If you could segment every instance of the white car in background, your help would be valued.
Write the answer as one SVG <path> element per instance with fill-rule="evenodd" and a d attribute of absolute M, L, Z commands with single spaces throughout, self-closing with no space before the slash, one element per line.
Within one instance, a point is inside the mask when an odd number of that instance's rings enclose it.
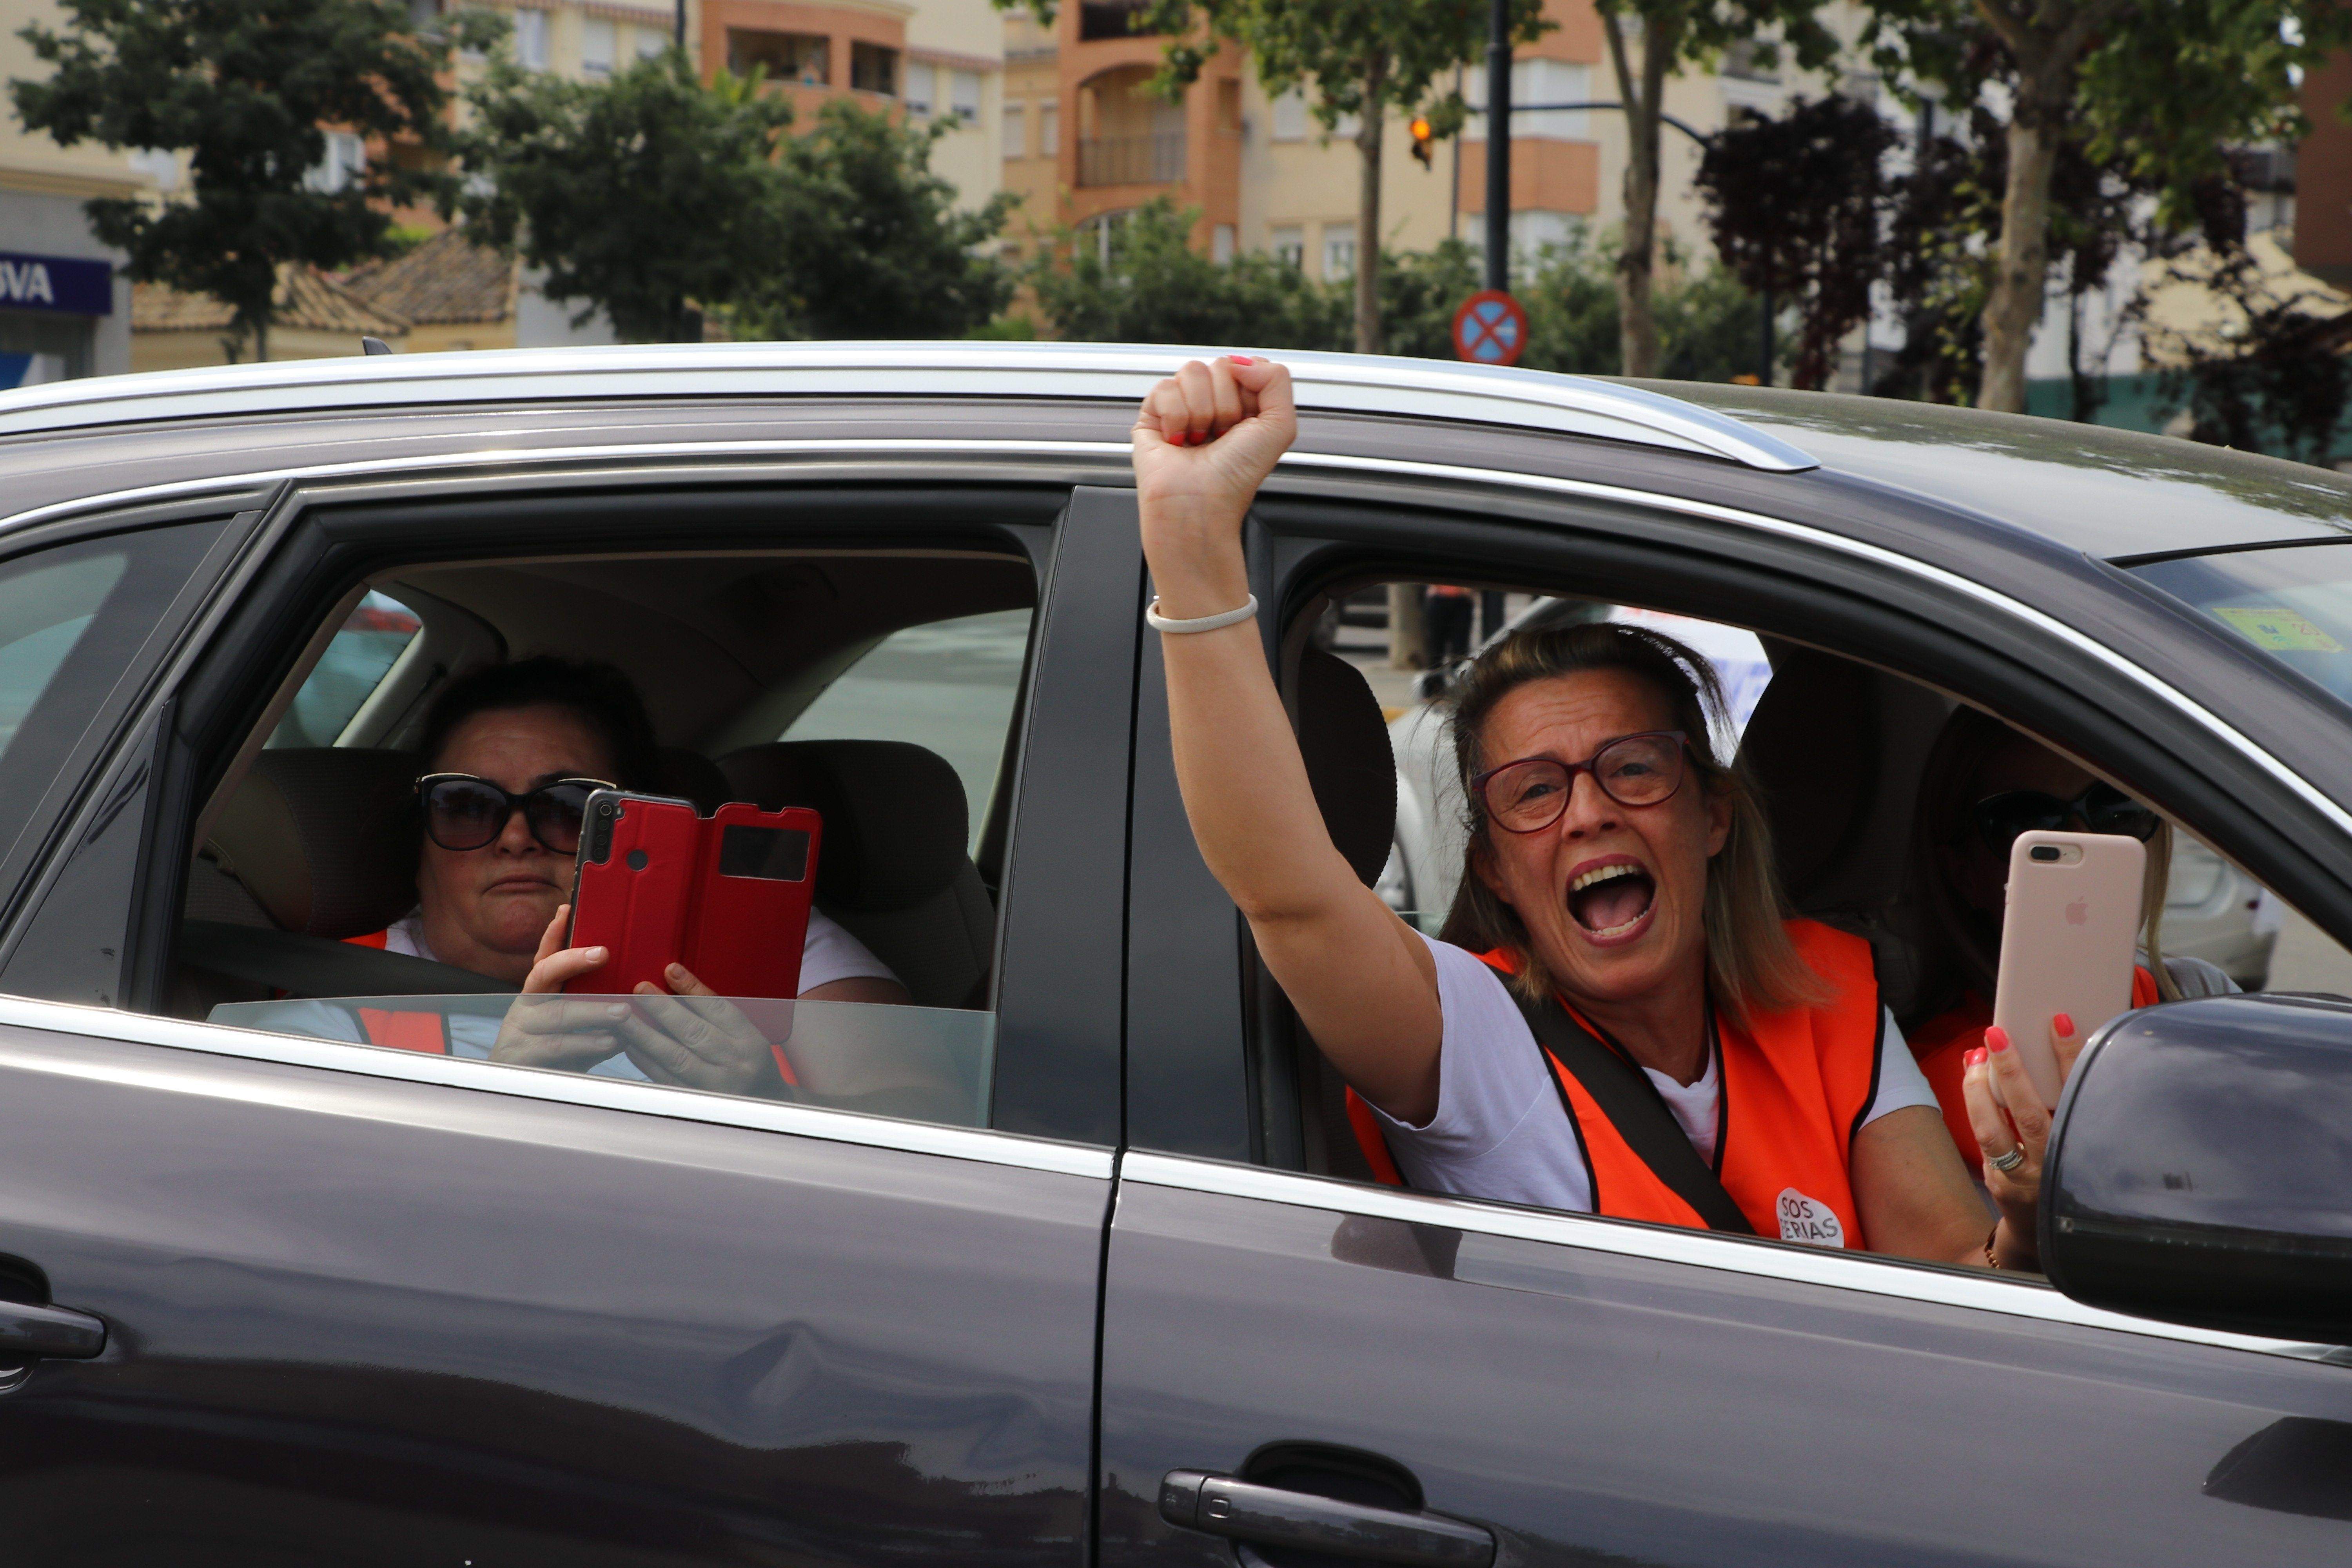
<path fill-rule="evenodd" d="M 1430 671 L 1416 689 L 1417 700 L 1388 726 L 1399 780 L 1394 844 L 1376 888 L 1385 901 L 1428 934 L 1436 935 L 1454 899 L 1465 847 L 1465 805 L 1455 768 L 1444 687 L 1449 671 Z M 2212 962 L 2250 990 L 2263 985 L 2281 922 L 2281 909 L 2252 879 L 2186 834 L 2176 832 L 2162 937 L 2166 952 Z M 1702 655 L 1715 669 L 1727 702 L 1726 724 L 1710 738 L 1717 757 L 1730 756 L 1771 679 L 1772 668 L 1759 637 L 1741 628 L 1669 613 L 1565 598 L 1540 598 L 1509 621 L 1492 641 L 1520 628 L 1601 620 L 1649 626 L 1673 637 Z"/>

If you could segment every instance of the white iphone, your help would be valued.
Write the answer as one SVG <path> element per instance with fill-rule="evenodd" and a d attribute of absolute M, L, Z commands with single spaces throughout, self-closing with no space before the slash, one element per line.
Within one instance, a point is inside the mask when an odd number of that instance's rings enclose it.
<path fill-rule="evenodd" d="M 2062 1086 L 2050 1033 L 2053 1015 L 2069 1014 L 2080 1040 L 2130 1006 L 2137 935 L 2140 926 L 2146 851 L 2140 840 L 2126 836 L 2037 830 L 2021 834 L 2011 847 L 1993 1021 L 2006 1032 L 2046 1107 L 2055 1107 Z"/>

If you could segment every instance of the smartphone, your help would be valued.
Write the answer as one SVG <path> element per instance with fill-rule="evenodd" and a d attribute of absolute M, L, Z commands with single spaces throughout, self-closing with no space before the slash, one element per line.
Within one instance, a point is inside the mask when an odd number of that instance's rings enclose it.
<path fill-rule="evenodd" d="M 2062 1085 L 2050 1036 L 2053 1015 L 2069 1014 L 2079 1040 L 2129 1007 L 2137 933 L 2141 925 L 2146 850 L 2140 840 L 2126 836 L 2029 830 L 2011 847 L 1993 1021 L 2006 1030 L 2044 1105 L 2054 1109 Z"/>
<path fill-rule="evenodd" d="M 749 803 L 730 803 L 705 818 L 689 801 L 601 789 L 589 796 L 578 855 L 570 946 L 604 945 L 612 955 L 602 967 L 566 984 L 567 993 L 625 994 L 645 980 L 667 992 L 667 967 L 679 963 L 719 995 L 788 999 L 796 995 L 822 838 L 820 814 L 795 806 L 768 813 Z"/>

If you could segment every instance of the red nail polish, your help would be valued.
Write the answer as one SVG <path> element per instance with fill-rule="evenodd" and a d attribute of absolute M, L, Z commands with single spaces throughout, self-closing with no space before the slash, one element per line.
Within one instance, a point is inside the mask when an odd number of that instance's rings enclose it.
<path fill-rule="evenodd" d="M 1255 363 L 1251 357 L 1240 355 L 1232 355 L 1228 357 L 1231 363 L 1239 365 L 1250 365 Z"/>
<path fill-rule="evenodd" d="M 1964 1066 L 1970 1067 L 1979 1065 L 1986 1059 L 1987 1052 L 1983 1047 L 1975 1047 L 1964 1053 Z"/>
<path fill-rule="evenodd" d="M 2063 1012 L 2053 1015 L 2053 1025 L 2057 1033 L 2062 1036 L 2072 1036 L 2074 1032 L 2074 1026 L 2070 1015 Z"/>
<path fill-rule="evenodd" d="M 1988 1027 L 1985 1034 L 1987 1047 L 1993 1055 L 2004 1052 L 2011 1048 L 2011 1041 L 2004 1029 L 1998 1025 Z"/>

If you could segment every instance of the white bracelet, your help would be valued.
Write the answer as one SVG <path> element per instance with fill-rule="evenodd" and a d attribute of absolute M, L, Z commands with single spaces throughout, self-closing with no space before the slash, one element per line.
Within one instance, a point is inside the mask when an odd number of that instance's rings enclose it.
<path fill-rule="evenodd" d="M 1162 633 L 1189 634 L 1213 631 L 1249 620 L 1258 613 L 1259 604 L 1253 593 L 1242 606 L 1224 612 L 1197 618 L 1181 619 L 1164 617 L 1158 613 L 1159 599 L 1155 597 L 1146 608 L 1144 617 L 1148 626 Z"/>

